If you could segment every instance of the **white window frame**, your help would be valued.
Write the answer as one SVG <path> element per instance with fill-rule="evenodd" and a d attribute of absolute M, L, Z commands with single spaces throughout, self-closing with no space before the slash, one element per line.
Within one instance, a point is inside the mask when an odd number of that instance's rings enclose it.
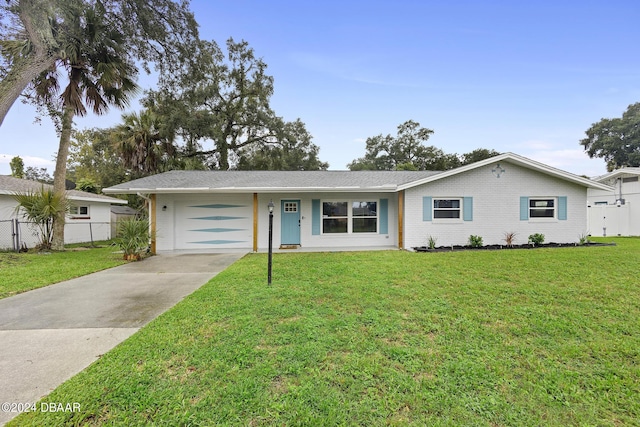
<path fill-rule="evenodd" d="M 462 222 L 464 213 L 463 208 L 463 197 L 432 197 L 432 221 L 437 222 Z M 458 211 L 459 214 L 457 218 L 438 218 L 436 215 L 436 211 Z M 451 208 L 437 207 L 436 209 L 436 203 L 439 201 L 458 201 L 458 208 Z"/>
<path fill-rule="evenodd" d="M 364 197 L 365 198 L 349 199 L 331 199 L 321 200 L 320 210 L 321 208 L 321 234 L 329 236 L 352 235 L 371 235 L 378 234 L 380 227 L 379 223 L 380 219 L 379 211 L 380 203 L 380 199 L 371 199 Z M 335 233 L 325 232 L 324 223 L 325 219 L 347 219 L 347 230 L 343 233 Z M 376 202 L 376 216 L 362 216 L 353 214 L 353 203 L 362 203 L 365 202 Z M 328 216 L 324 215 L 324 203 L 347 203 L 347 216 Z M 376 224 L 375 231 L 359 232 L 354 232 L 353 227 L 353 221 L 360 218 L 375 218 Z"/>
<path fill-rule="evenodd" d="M 298 201 L 284 201 L 283 209 L 284 213 L 298 213 L 299 209 L 299 205 Z"/>
<path fill-rule="evenodd" d="M 542 197 L 528 197 L 528 215 L 530 221 L 546 221 L 557 220 L 558 216 L 558 197 L 553 197 L 546 196 Z M 552 209 L 554 216 L 532 216 L 532 210 L 547 210 Z M 537 201 L 549 201 L 549 200 L 553 201 L 553 206 L 551 207 L 546 206 L 536 207 L 531 206 L 532 202 Z"/>
<path fill-rule="evenodd" d="M 73 219 L 86 219 L 90 218 L 90 209 L 89 205 L 71 205 L 69 208 L 69 216 Z M 83 209 L 87 212 L 86 213 L 82 213 Z"/>

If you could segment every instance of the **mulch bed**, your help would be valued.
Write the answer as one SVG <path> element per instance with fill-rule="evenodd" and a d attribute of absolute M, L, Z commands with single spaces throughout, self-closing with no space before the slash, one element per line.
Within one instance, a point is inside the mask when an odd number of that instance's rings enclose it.
<path fill-rule="evenodd" d="M 459 245 L 445 246 L 441 246 L 434 248 L 428 248 L 427 246 L 413 247 L 412 249 L 417 252 L 440 252 L 463 251 L 473 250 L 477 251 L 488 250 L 504 250 L 527 249 L 550 248 L 575 247 L 609 246 L 616 246 L 616 243 L 602 243 L 590 242 L 582 244 L 576 243 L 552 243 L 554 242 L 537 245 L 527 244 L 509 246 L 505 245 L 487 245 L 480 247 L 463 246 Z"/>

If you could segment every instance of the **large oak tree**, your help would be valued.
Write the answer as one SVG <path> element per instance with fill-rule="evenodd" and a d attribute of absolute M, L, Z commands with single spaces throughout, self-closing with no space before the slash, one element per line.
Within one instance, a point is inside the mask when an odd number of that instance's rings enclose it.
<path fill-rule="evenodd" d="M 636 103 L 629 106 L 620 118 L 609 119 L 605 118 L 594 124 L 585 132 L 587 136 L 579 142 L 591 158 L 597 157 L 606 160 L 608 172 L 621 167 L 640 167 L 640 103 Z"/>
<path fill-rule="evenodd" d="M 158 90 L 149 92 L 146 101 L 147 105 L 154 108 L 161 116 L 167 132 L 179 136 L 187 145 L 187 155 L 205 159 L 206 166 L 211 169 L 227 170 L 238 167 L 247 168 L 323 168 L 324 164 L 317 159 L 317 147 L 310 143 L 310 136 L 299 119 L 295 122 L 287 123 L 277 116 L 269 104 L 274 91 L 274 78 L 266 73 L 267 65 L 245 41 L 237 42 L 230 38 L 226 44 L 226 53 L 214 41 L 205 41 L 193 46 L 193 60 L 186 64 L 179 75 L 162 76 Z M 286 161 L 280 162 L 275 158 L 280 154 L 288 156 Z M 299 156 L 301 163 L 293 167 L 292 162 L 295 156 Z"/>
<path fill-rule="evenodd" d="M 412 120 L 408 120 L 397 127 L 398 130 L 396 136 L 382 134 L 366 139 L 366 152 L 364 156 L 354 160 L 346 166 L 351 170 L 436 170 L 441 171 L 450 169 L 498 155 L 499 153 L 494 150 L 484 149 L 477 149 L 463 155 L 447 154 L 441 149 L 426 143 L 434 131 L 427 128 L 421 127 L 419 123 Z"/>

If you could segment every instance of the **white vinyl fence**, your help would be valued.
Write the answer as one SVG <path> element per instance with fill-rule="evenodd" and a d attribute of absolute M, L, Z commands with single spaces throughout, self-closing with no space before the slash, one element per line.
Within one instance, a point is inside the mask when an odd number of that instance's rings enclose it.
<path fill-rule="evenodd" d="M 593 205 L 588 208 L 589 216 L 589 234 L 592 236 L 602 237 L 611 236 L 624 236 L 637 235 L 632 228 L 630 204 L 622 205 Z"/>

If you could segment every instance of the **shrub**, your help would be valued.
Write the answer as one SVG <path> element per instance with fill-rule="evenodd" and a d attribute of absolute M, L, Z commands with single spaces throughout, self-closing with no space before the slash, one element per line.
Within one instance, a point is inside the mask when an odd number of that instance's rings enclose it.
<path fill-rule="evenodd" d="M 434 236 L 429 236 L 428 239 L 428 248 L 431 249 L 435 249 L 437 241 L 437 238 L 433 237 Z"/>
<path fill-rule="evenodd" d="M 470 235 L 468 242 L 470 247 L 475 248 L 479 248 L 483 246 L 483 240 L 481 236 L 474 235 Z"/>
<path fill-rule="evenodd" d="M 577 243 L 581 246 L 590 243 L 589 236 L 588 234 L 583 234 L 579 235 L 579 242 Z"/>
<path fill-rule="evenodd" d="M 515 243 L 515 238 L 517 234 L 518 233 L 512 232 L 505 232 L 504 235 L 504 239 L 503 239 L 505 242 L 507 247 L 513 247 Z"/>
<path fill-rule="evenodd" d="M 115 239 L 115 243 L 123 252 L 124 259 L 132 260 L 141 258 L 141 254 L 147 250 L 150 238 L 149 223 L 148 219 L 129 219 L 118 222 L 117 229 L 117 235 Z"/>
<path fill-rule="evenodd" d="M 544 242 L 545 238 L 544 234 L 539 233 L 535 233 L 528 236 L 528 242 L 534 245 L 540 245 Z"/>
<path fill-rule="evenodd" d="M 58 221 L 64 221 L 64 214 L 68 208 L 68 201 L 65 194 L 58 194 L 54 192 L 52 188 L 44 188 L 44 186 L 38 191 L 29 191 L 21 193 L 14 193 L 13 198 L 17 201 L 18 205 L 16 209 L 17 213 L 22 215 L 23 218 L 35 224 L 39 231 L 38 236 L 40 240 L 38 247 L 39 250 L 50 250 L 52 246 L 54 224 Z"/>

